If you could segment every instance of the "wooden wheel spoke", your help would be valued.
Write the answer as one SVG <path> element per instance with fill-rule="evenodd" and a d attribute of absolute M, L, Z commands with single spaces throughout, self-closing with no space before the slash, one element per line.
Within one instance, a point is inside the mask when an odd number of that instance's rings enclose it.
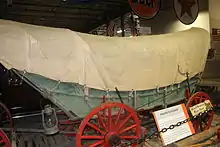
<path fill-rule="evenodd" d="M 98 128 L 98 127 L 93 124 L 89 122 L 87 122 L 87 125 L 90 126 L 90 127 L 104 135 L 106 133 L 104 132 Z"/>
<path fill-rule="evenodd" d="M 207 122 L 208 120 L 209 122 L 209 119 L 207 120 L 204 119 L 206 118 L 202 119 L 202 122 L 207 125 L 208 125 Z"/>
<path fill-rule="evenodd" d="M 204 102 L 209 99 L 205 98 L 202 98 L 202 102 Z"/>
<path fill-rule="evenodd" d="M 198 127 L 198 120 L 194 120 L 193 123 L 193 125 L 195 128 Z"/>
<path fill-rule="evenodd" d="M 104 143 L 104 141 L 103 140 L 99 140 L 101 141 L 97 141 L 96 143 L 90 145 L 90 147 L 96 147 L 100 145 L 103 145 Z"/>
<path fill-rule="evenodd" d="M 192 105 L 196 105 L 197 103 L 197 99 L 196 99 L 192 100 L 191 106 Z"/>
<path fill-rule="evenodd" d="M 200 98 L 197 97 L 195 100 L 196 103 L 194 104 L 199 104 L 200 102 Z"/>
<path fill-rule="evenodd" d="M 195 99 L 197 99 L 197 104 L 201 103 L 202 102 L 202 98 L 203 97 L 199 96 Z"/>
<path fill-rule="evenodd" d="M 205 121 L 209 121 L 209 120 L 211 116 L 210 114 L 206 114 L 203 118 L 202 116 L 202 121 L 205 122 Z"/>
<path fill-rule="evenodd" d="M 138 124 L 133 124 L 135 125 L 132 125 L 126 128 L 119 132 L 119 134 L 121 134 L 130 130 L 138 126 L 136 125 Z"/>
<path fill-rule="evenodd" d="M 209 124 L 204 120 L 201 121 L 207 126 Z"/>
<path fill-rule="evenodd" d="M 59 126 L 59 129 L 62 130 L 66 130 L 67 128 L 67 126 Z"/>
<path fill-rule="evenodd" d="M 111 116 L 112 118 L 112 113 L 111 108 L 108 108 L 108 130 L 111 131 L 112 129 L 112 119 Z"/>
<path fill-rule="evenodd" d="M 109 146 L 109 142 L 114 135 L 119 135 L 119 137 L 123 140 L 138 139 L 141 135 L 140 121 L 136 113 L 133 109 L 126 105 L 121 103 L 115 102 L 108 102 L 110 103 L 105 103 L 99 107 L 93 109 L 84 119 L 81 123 L 76 138 L 76 146 L 78 147 L 82 147 L 85 145 L 87 145 L 91 147 L 105 147 Z M 91 130 L 97 135 L 90 135 L 84 134 L 86 128 L 91 128 Z M 106 116 L 105 118 L 101 115 L 103 111 L 106 111 Z M 127 112 L 125 116 L 122 120 L 120 120 L 123 115 L 124 117 L 123 110 Z M 98 116 L 95 118 L 95 122 L 91 121 L 94 120 L 94 116 Z M 134 134 L 129 134 L 131 130 Z M 117 112 L 115 113 L 114 108 L 116 108 Z M 119 130 L 121 134 L 118 134 Z M 128 132 L 128 134 L 124 135 L 124 134 Z"/>
<path fill-rule="evenodd" d="M 105 130 L 107 130 L 107 128 L 100 114 L 99 113 L 97 114 L 99 121 Z"/>
<path fill-rule="evenodd" d="M 206 101 L 208 99 L 206 98 L 202 98 L 201 101 L 202 102 Z"/>
<path fill-rule="evenodd" d="M 203 101 L 206 100 L 207 100 L 209 99 L 205 96 L 203 96 L 201 97 Z"/>
<path fill-rule="evenodd" d="M 82 139 L 89 140 L 93 140 L 100 139 L 104 139 L 104 136 L 81 136 Z"/>
<path fill-rule="evenodd" d="M 123 119 L 125 120 L 120 124 L 116 130 L 116 133 L 119 129 L 120 131 L 120 127 L 121 129 L 127 122 L 131 117 L 133 115 L 129 114 L 130 115 L 125 118 L 127 119 Z"/>
<path fill-rule="evenodd" d="M 5 112 L 6 114 L 6 111 L 2 111 L 0 114 L 3 115 Z"/>
<path fill-rule="evenodd" d="M 202 122 L 200 122 L 199 127 L 202 132 L 204 128 L 203 127 Z"/>
<path fill-rule="evenodd" d="M 208 115 L 200 116 L 202 117 L 198 120 L 193 121 L 193 125 L 196 133 L 200 132 L 198 131 L 203 131 L 210 128 L 211 127 L 211 123 L 213 119 L 213 114 L 212 112 L 210 113 L 206 114 Z M 211 103 L 211 100 L 208 94 L 204 92 L 198 92 L 196 93 L 190 97 L 187 104 L 187 108 L 188 108 L 203 102 L 207 100 L 210 100 Z"/>
<path fill-rule="evenodd" d="M 118 122 L 120 118 L 123 108 L 120 108 L 119 113 L 118 111 L 117 117 L 115 123 L 116 124 L 118 124 Z"/>
<path fill-rule="evenodd" d="M 138 137 L 136 136 L 120 136 L 121 139 L 138 139 Z"/>
<path fill-rule="evenodd" d="M 4 142 L 4 140 L 0 140 L 0 144 L 3 144 Z"/>
<path fill-rule="evenodd" d="M 106 118 L 106 109 L 104 109 L 103 112 L 103 117 Z"/>

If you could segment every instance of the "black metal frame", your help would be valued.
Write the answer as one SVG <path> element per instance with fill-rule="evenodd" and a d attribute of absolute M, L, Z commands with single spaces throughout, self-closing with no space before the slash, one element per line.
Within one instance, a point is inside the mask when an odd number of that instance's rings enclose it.
<path fill-rule="evenodd" d="M 37 0 L 39 1 L 33 0 L 13 0 L 13 4 L 9 6 L 5 3 L 0 2 L 0 18 L 18 21 L 31 24 L 47 26 L 68 28 L 75 31 L 86 32 L 86 33 L 99 26 L 106 23 L 106 15 L 109 19 L 113 19 L 130 11 L 131 11 L 130 7 L 127 0 L 90 0 L 90 2 L 77 3 L 73 3 L 68 1 L 54 0 Z"/>

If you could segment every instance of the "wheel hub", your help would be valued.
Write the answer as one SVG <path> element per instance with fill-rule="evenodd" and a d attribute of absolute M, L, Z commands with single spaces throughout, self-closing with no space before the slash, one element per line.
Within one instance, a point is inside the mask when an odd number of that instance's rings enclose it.
<path fill-rule="evenodd" d="M 112 132 L 108 133 L 105 137 L 105 141 L 108 142 L 109 145 L 112 146 L 117 146 L 121 144 L 121 140 L 120 136 L 119 136 L 115 133 Z"/>

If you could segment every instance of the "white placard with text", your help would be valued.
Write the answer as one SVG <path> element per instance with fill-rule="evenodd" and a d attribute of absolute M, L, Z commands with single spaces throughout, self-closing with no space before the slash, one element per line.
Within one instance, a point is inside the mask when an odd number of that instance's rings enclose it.
<path fill-rule="evenodd" d="M 179 122 L 184 120 L 189 117 L 185 104 L 181 104 L 179 105 L 173 106 L 168 108 L 153 112 L 153 115 L 157 125 L 158 131 L 160 131 L 162 130 L 160 129 L 167 128 L 171 125 L 174 125 Z M 160 133 L 161 138 L 164 146 L 175 142 L 191 135 L 195 133 L 195 131 L 191 122 L 191 121 L 188 122 L 182 125 L 171 130 L 169 129 L 164 133 Z"/>

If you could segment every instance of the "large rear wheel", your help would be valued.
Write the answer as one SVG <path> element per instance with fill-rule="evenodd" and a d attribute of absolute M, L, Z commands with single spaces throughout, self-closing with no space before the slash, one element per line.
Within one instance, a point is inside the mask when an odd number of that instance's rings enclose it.
<path fill-rule="evenodd" d="M 199 117 L 192 122 L 196 133 L 198 133 L 205 130 L 209 129 L 211 126 L 214 114 L 214 111 L 211 111 L 206 114 L 200 117 Z M 207 93 L 203 92 L 198 92 L 194 94 L 189 98 L 187 103 L 186 106 L 189 110 L 189 108 L 203 102 L 206 100 L 209 100 L 212 104 L 211 99 Z"/>

